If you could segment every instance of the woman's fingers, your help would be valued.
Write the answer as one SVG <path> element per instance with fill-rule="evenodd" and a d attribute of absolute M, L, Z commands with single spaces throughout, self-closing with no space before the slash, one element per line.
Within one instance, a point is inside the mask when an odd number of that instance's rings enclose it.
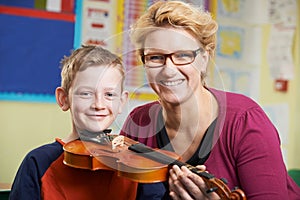
<path fill-rule="evenodd" d="M 170 171 L 169 186 L 170 192 L 170 196 L 175 200 L 179 199 L 183 200 L 200 199 L 219 199 L 219 196 L 215 193 L 213 192 L 209 194 L 205 193 L 208 189 L 206 185 L 204 180 L 198 175 L 194 173 L 191 172 L 188 168 L 184 166 L 180 168 L 179 167 L 175 165 Z M 201 165 L 201 166 L 196 167 L 201 170 L 201 171 L 206 169 L 205 166 Z"/>
<path fill-rule="evenodd" d="M 201 171 L 205 171 L 206 170 L 206 166 L 204 165 L 197 165 L 196 168 Z"/>
<path fill-rule="evenodd" d="M 174 199 L 188 200 L 197 199 L 203 199 L 203 195 L 201 189 L 189 178 L 188 174 L 192 173 L 185 167 L 182 167 L 181 169 L 177 166 L 173 166 L 171 170 L 170 171 L 169 186 L 170 192 L 170 196 Z M 201 179 L 201 176 L 197 178 Z"/>
<path fill-rule="evenodd" d="M 186 177 L 178 166 L 173 166 L 173 167 L 170 171 L 169 184 L 169 188 L 170 192 L 169 195 L 175 200 L 191 200 L 193 199 L 188 193 L 185 188 L 185 187 L 179 179 L 181 179 L 184 177 Z"/>

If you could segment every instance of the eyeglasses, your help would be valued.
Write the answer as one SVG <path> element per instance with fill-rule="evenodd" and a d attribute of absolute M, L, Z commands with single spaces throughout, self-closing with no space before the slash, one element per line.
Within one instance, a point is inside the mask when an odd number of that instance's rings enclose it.
<path fill-rule="evenodd" d="M 162 54 L 156 53 L 144 55 L 141 55 L 141 59 L 143 63 L 146 67 L 152 68 L 156 68 L 164 66 L 166 62 L 166 58 L 170 58 L 174 65 L 184 65 L 192 63 L 195 59 L 196 56 L 201 52 L 201 53 L 204 52 L 204 49 L 200 47 L 200 48 L 194 51 L 190 50 L 178 51 L 168 54 Z"/>

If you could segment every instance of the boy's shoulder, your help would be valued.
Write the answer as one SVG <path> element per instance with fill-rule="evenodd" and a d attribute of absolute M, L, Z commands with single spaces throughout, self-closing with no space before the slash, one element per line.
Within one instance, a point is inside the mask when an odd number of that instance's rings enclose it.
<path fill-rule="evenodd" d="M 45 144 L 30 151 L 25 157 L 23 161 L 23 164 L 33 165 L 37 168 L 46 170 L 52 162 L 56 160 L 63 152 L 62 144 L 58 143 L 60 142 L 55 141 L 55 142 L 47 144 Z"/>
<path fill-rule="evenodd" d="M 47 144 L 45 144 L 34 149 L 30 151 L 27 155 L 27 156 L 32 157 L 50 157 L 61 154 L 63 150 L 62 145 L 57 141 L 55 141 L 55 142 Z"/>

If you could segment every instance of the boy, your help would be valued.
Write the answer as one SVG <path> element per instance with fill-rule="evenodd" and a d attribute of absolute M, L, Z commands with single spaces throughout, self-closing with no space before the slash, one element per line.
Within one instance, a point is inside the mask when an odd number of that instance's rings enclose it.
<path fill-rule="evenodd" d="M 128 96 L 128 92 L 123 90 L 124 76 L 124 70 L 120 58 L 108 51 L 98 46 L 83 46 L 75 51 L 68 57 L 62 59 L 61 86 L 56 89 L 56 99 L 58 104 L 63 111 L 70 111 L 72 122 L 72 131 L 65 139 L 58 139 L 53 143 L 45 145 L 35 149 L 28 154 L 23 161 L 18 171 L 14 181 L 10 195 L 10 199 L 32 200 L 37 199 L 82 199 L 86 200 L 93 199 L 135 199 L 136 194 L 137 184 L 126 179 L 117 176 L 117 172 L 106 170 L 89 171 L 89 170 L 72 168 L 63 164 L 63 145 L 69 142 L 79 139 L 81 132 L 97 133 L 102 132 L 110 126 L 121 111 L 127 100 Z"/>

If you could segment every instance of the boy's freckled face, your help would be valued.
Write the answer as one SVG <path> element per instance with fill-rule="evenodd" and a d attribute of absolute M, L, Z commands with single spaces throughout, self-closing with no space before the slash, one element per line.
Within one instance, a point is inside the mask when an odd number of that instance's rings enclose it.
<path fill-rule="evenodd" d="M 122 84 L 122 76 L 118 69 L 110 67 L 100 66 L 91 66 L 82 71 L 77 72 L 76 76 L 73 82 L 70 90 L 69 97 L 71 108 L 71 112 L 74 123 L 77 129 L 82 130 L 87 130 L 93 132 L 98 132 L 110 127 L 110 126 L 121 111 L 122 107 L 122 92 L 121 88 Z"/>

